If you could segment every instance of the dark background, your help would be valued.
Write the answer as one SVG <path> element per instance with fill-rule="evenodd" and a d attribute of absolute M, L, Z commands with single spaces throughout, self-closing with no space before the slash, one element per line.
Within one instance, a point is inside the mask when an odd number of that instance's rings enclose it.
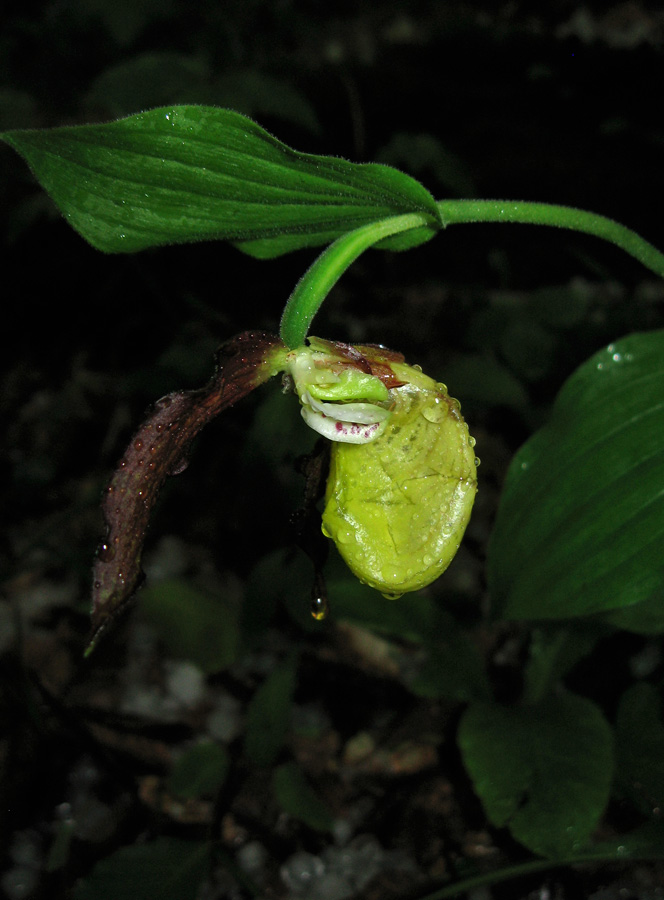
<path fill-rule="evenodd" d="M 213 2 L 65 0 L 5 4 L 0 40 L 0 126 L 3 130 L 102 121 L 161 104 L 199 102 L 237 108 L 298 150 L 393 163 L 423 181 L 437 198 L 458 196 L 534 200 L 577 206 L 615 218 L 662 248 L 664 17 L 658 3 L 538 2 L 475 3 L 409 2 Z M 85 244 L 59 216 L 17 155 L 0 147 L 0 232 L 3 276 L 0 576 L 3 582 L 0 660 L 6 678 L 0 691 L 0 759 L 5 807 L 22 811 L 6 828 L 43 829 L 77 755 L 76 740 L 58 717 L 34 729 L 29 704 L 42 702 L 39 683 L 58 699 L 84 679 L 78 667 L 85 634 L 89 571 L 101 524 L 97 505 L 101 490 L 147 405 L 171 389 L 200 386 L 212 372 L 214 350 L 223 340 L 245 329 L 277 330 L 281 308 L 314 254 L 303 251 L 275 261 L 257 261 L 215 243 L 159 249 L 125 257 L 102 255 Z M 511 454 L 542 420 L 565 377 L 597 348 L 626 334 L 664 324 L 664 292 L 659 281 L 622 252 L 589 236 L 516 225 L 456 226 L 406 254 L 368 253 L 352 267 L 330 297 L 312 330 L 329 339 L 384 342 L 448 383 L 478 438 L 483 484 L 466 560 L 472 603 L 482 605 L 482 559 L 502 479 Z M 244 583 L 258 560 L 289 541 L 286 524 L 302 487 L 291 466 L 301 438 L 288 439 L 282 455 L 272 436 L 250 431 L 263 394 L 228 414 L 199 441 L 190 470 L 168 487 L 152 527 L 148 548 L 174 533 L 208 563 Z M 123 660 L 117 645 L 102 658 L 112 680 Z M 55 774 L 44 766 L 45 755 L 54 760 Z M 83 871 L 96 854 L 83 853 Z M 507 380 L 498 391 L 495 372 Z"/>

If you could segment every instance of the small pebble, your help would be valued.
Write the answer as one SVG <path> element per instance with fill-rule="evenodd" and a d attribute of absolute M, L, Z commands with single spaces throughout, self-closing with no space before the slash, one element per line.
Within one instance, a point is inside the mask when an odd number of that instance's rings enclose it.
<path fill-rule="evenodd" d="M 241 706 L 238 700 L 228 694 L 220 694 L 215 701 L 215 706 L 208 716 L 207 723 L 207 730 L 210 736 L 219 741 L 229 743 L 241 733 L 242 729 Z"/>
<path fill-rule="evenodd" d="M 300 851 L 292 855 L 282 866 L 280 871 L 283 882 L 289 889 L 298 896 L 304 896 L 305 894 L 313 900 L 311 893 L 311 888 L 323 874 L 325 870 L 323 862 L 320 858 L 304 851 Z"/>
<path fill-rule="evenodd" d="M 259 841 L 250 841 L 241 847 L 237 852 L 237 862 L 242 869 L 256 881 L 261 882 L 268 854 L 266 850 Z"/>
<path fill-rule="evenodd" d="M 191 708 L 197 705 L 203 700 L 206 688 L 205 675 L 195 664 L 187 661 L 171 661 L 166 662 L 166 687 L 169 694 L 180 704 L 185 707 Z"/>

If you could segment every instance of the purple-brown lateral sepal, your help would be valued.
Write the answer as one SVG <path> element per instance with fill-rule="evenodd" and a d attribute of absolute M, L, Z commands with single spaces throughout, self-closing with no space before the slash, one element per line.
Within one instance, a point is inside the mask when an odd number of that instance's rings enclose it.
<path fill-rule="evenodd" d="M 133 436 L 106 490 L 102 505 L 107 534 L 99 545 L 93 568 L 92 627 L 87 652 L 89 653 L 106 627 L 128 603 L 142 580 L 141 555 L 150 514 L 162 486 L 168 476 L 177 474 L 186 469 L 191 442 L 207 423 L 279 371 L 284 345 L 278 337 L 264 332 L 245 332 L 227 341 L 219 348 L 215 374 L 203 389 L 170 393 L 155 403 L 147 418 Z"/>

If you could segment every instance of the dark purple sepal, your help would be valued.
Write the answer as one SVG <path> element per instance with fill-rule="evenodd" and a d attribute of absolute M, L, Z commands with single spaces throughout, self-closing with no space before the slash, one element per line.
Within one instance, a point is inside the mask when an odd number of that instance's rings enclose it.
<path fill-rule="evenodd" d="M 93 569 L 91 628 L 86 655 L 92 651 L 100 636 L 131 600 L 142 579 L 141 556 L 150 514 L 162 486 L 168 476 L 178 474 L 187 467 L 189 448 L 194 438 L 208 422 L 279 371 L 278 352 L 286 349 L 278 336 L 261 332 L 244 332 L 223 344 L 218 351 L 215 374 L 203 389 L 170 393 L 155 403 L 146 419 L 133 436 L 105 492 L 102 507 L 107 535 L 98 547 Z"/>

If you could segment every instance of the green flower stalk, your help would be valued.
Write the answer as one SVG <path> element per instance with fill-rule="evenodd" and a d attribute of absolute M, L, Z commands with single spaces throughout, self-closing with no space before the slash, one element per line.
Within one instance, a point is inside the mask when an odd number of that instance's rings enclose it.
<path fill-rule="evenodd" d="M 418 367 L 407 365 L 401 355 L 381 347 L 334 344 L 310 337 L 310 346 L 287 354 L 287 369 L 302 404 L 302 414 L 307 424 L 332 441 L 331 460 L 322 523 L 323 532 L 334 541 L 345 562 L 360 580 L 392 598 L 427 586 L 443 573 L 456 553 L 469 520 L 477 488 L 475 446 L 456 400 L 448 395 L 446 386 L 425 375 Z"/>

